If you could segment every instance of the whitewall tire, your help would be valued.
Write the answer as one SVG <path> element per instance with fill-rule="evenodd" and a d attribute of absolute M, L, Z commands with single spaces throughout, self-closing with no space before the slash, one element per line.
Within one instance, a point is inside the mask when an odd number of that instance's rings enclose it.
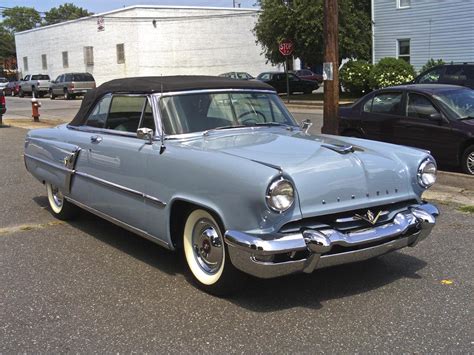
<path fill-rule="evenodd" d="M 214 295 L 223 296 L 227 295 L 235 289 L 240 283 L 237 279 L 241 278 L 242 274 L 232 265 L 228 257 L 224 240 L 223 231 L 214 217 L 208 212 L 202 209 L 194 209 L 188 216 L 184 227 L 183 242 L 184 252 L 187 264 L 195 281 L 200 288 Z"/>
<path fill-rule="evenodd" d="M 55 186 L 49 183 L 46 183 L 48 201 L 53 215 L 59 219 L 65 220 L 73 218 L 77 213 L 78 208 L 67 201 L 64 197 L 63 193 Z"/>

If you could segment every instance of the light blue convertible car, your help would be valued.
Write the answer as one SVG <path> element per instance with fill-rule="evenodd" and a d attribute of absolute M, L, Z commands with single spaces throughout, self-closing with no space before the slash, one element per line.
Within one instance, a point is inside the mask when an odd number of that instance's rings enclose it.
<path fill-rule="evenodd" d="M 247 273 L 263 279 L 301 272 L 309 273 L 320 268 L 368 259 L 408 246 L 414 246 L 429 234 L 439 213 L 436 207 L 421 200 L 421 193 L 436 181 L 436 163 L 427 151 L 360 139 L 324 135 L 316 136 L 307 133 L 308 121 L 298 126 L 270 85 L 255 81 L 241 81 L 219 77 L 175 76 L 119 79 L 108 82 L 87 94 L 77 115 L 71 123 L 48 129 L 31 130 L 26 137 L 24 158 L 28 171 L 45 185 L 52 213 L 60 219 L 71 218 L 80 207 L 169 249 L 182 249 L 196 284 L 207 292 L 222 296 L 242 284 L 241 279 Z"/>

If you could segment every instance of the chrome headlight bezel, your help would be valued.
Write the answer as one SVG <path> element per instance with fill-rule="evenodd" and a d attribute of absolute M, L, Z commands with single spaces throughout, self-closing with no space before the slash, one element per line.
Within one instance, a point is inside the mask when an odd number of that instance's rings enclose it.
<path fill-rule="evenodd" d="M 278 213 L 282 213 L 286 211 L 292 207 L 294 203 L 295 199 L 295 190 L 293 184 L 287 179 L 280 177 L 269 184 L 267 190 L 265 199 L 268 207 L 273 211 Z M 277 194 L 278 192 L 282 192 L 287 188 L 287 193 L 286 195 L 288 200 L 287 202 L 283 201 L 277 201 L 275 200 L 277 196 L 284 196 L 285 194 Z"/>
<path fill-rule="evenodd" d="M 432 186 L 436 182 L 437 170 L 437 165 L 433 158 L 425 158 L 420 164 L 418 168 L 417 174 L 417 178 L 418 184 L 422 187 L 426 189 Z"/>

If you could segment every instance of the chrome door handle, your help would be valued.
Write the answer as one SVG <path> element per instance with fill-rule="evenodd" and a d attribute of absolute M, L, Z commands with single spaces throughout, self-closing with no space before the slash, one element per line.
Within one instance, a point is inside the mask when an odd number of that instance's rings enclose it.
<path fill-rule="evenodd" d="M 97 135 L 94 135 L 90 137 L 91 143 L 100 143 L 102 141 L 102 137 Z"/>

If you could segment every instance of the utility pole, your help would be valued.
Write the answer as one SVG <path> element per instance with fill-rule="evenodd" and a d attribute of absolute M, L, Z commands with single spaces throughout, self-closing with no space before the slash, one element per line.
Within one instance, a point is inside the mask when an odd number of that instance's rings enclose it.
<path fill-rule="evenodd" d="M 338 134 L 339 128 L 338 112 L 339 98 L 339 86 L 338 69 L 339 65 L 338 44 L 338 4 L 337 0 L 324 0 L 324 66 L 326 77 L 324 81 L 324 98 L 323 121 L 322 133 L 329 134 Z"/>

